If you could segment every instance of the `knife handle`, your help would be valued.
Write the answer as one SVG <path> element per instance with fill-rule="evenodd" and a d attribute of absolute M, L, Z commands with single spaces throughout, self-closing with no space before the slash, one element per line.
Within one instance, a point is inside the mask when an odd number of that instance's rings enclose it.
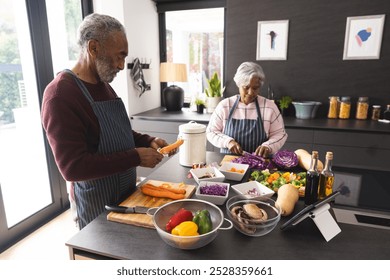
<path fill-rule="evenodd" d="M 129 207 L 119 206 L 115 206 L 105 205 L 105 209 L 109 211 L 121 213 L 133 213 L 132 209 L 127 208 Z"/>

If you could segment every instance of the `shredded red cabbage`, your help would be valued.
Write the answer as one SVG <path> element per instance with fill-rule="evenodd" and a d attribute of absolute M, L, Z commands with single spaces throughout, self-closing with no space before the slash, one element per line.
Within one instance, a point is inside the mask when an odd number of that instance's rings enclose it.
<path fill-rule="evenodd" d="M 298 158 L 295 152 L 287 150 L 280 150 L 274 154 L 272 160 L 279 168 L 284 169 L 289 169 L 298 165 Z"/>
<path fill-rule="evenodd" d="M 259 156 L 254 153 L 250 154 L 251 153 L 246 153 L 242 156 L 234 159 L 231 161 L 235 163 L 248 164 L 250 169 L 254 169 L 261 170 L 269 169 L 271 170 L 275 168 L 274 163 L 270 160 L 264 159 L 263 157 Z"/>
<path fill-rule="evenodd" d="M 212 195 L 219 196 L 226 196 L 227 190 L 227 185 L 214 184 L 210 185 L 200 186 L 200 194 Z"/>

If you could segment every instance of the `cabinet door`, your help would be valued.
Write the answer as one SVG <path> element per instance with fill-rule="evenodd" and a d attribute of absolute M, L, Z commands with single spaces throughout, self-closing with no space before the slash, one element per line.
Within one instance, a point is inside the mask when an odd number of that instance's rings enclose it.
<path fill-rule="evenodd" d="M 313 130 L 309 129 L 299 129 L 287 128 L 286 131 L 288 135 L 286 143 L 284 144 L 283 149 L 291 150 L 293 151 L 299 149 L 304 149 L 310 151 L 312 150 L 313 144 L 312 146 L 313 140 Z"/>

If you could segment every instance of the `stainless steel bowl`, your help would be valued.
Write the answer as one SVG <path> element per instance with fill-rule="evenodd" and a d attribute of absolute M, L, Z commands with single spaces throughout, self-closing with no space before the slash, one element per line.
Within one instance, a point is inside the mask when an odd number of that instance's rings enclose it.
<path fill-rule="evenodd" d="M 212 242 L 217 236 L 219 230 L 227 230 L 232 228 L 233 226 L 229 220 L 225 219 L 222 210 L 215 205 L 206 201 L 191 199 L 185 199 L 173 201 L 162 206 L 157 209 L 153 216 L 153 223 L 161 239 L 169 245 L 178 248 L 188 250 L 200 248 Z M 184 208 L 194 213 L 199 210 L 203 210 L 205 209 L 209 211 L 213 227 L 212 231 L 196 236 L 177 236 L 171 234 L 165 230 L 166 225 L 171 217 L 181 208 Z M 221 227 L 224 221 L 229 222 L 229 227 L 225 228 Z"/>

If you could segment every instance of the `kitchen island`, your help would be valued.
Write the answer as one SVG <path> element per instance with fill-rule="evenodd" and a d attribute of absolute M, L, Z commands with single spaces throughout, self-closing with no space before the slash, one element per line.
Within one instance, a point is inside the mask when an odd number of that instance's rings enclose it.
<path fill-rule="evenodd" d="M 155 230 L 106 220 L 108 212 L 104 212 L 69 240 L 66 244 L 69 248 L 70 259 L 124 259 L 128 260 L 177 259 L 185 260 L 190 259 L 206 260 L 211 259 L 242 259 L 309 260 L 313 259 L 324 260 L 390 260 L 390 237 L 389 230 L 339 223 L 342 231 L 327 243 L 311 219 L 306 219 L 295 227 L 285 231 L 280 230 L 279 226 L 290 218 L 283 217 L 276 228 L 267 235 L 260 237 L 250 237 L 242 234 L 233 228 L 229 230 L 220 230 L 215 240 L 204 247 L 196 250 L 182 250 L 171 247 L 162 241 Z M 146 180 L 151 179 L 172 182 L 184 182 L 188 184 L 194 184 L 194 180 L 186 177 L 190 169 L 179 164 L 179 154 L 171 158 L 148 176 Z M 212 152 L 207 152 L 207 163 L 215 162 L 219 163 L 224 155 Z M 299 201 L 295 208 L 296 213 L 304 207 L 303 201 Z M 228 196 L 235 195 L 233 189 Z M 220 207 L 225 213 L 225 205 Z M 229 226 L 226 221 L 224 227 Z"/>

